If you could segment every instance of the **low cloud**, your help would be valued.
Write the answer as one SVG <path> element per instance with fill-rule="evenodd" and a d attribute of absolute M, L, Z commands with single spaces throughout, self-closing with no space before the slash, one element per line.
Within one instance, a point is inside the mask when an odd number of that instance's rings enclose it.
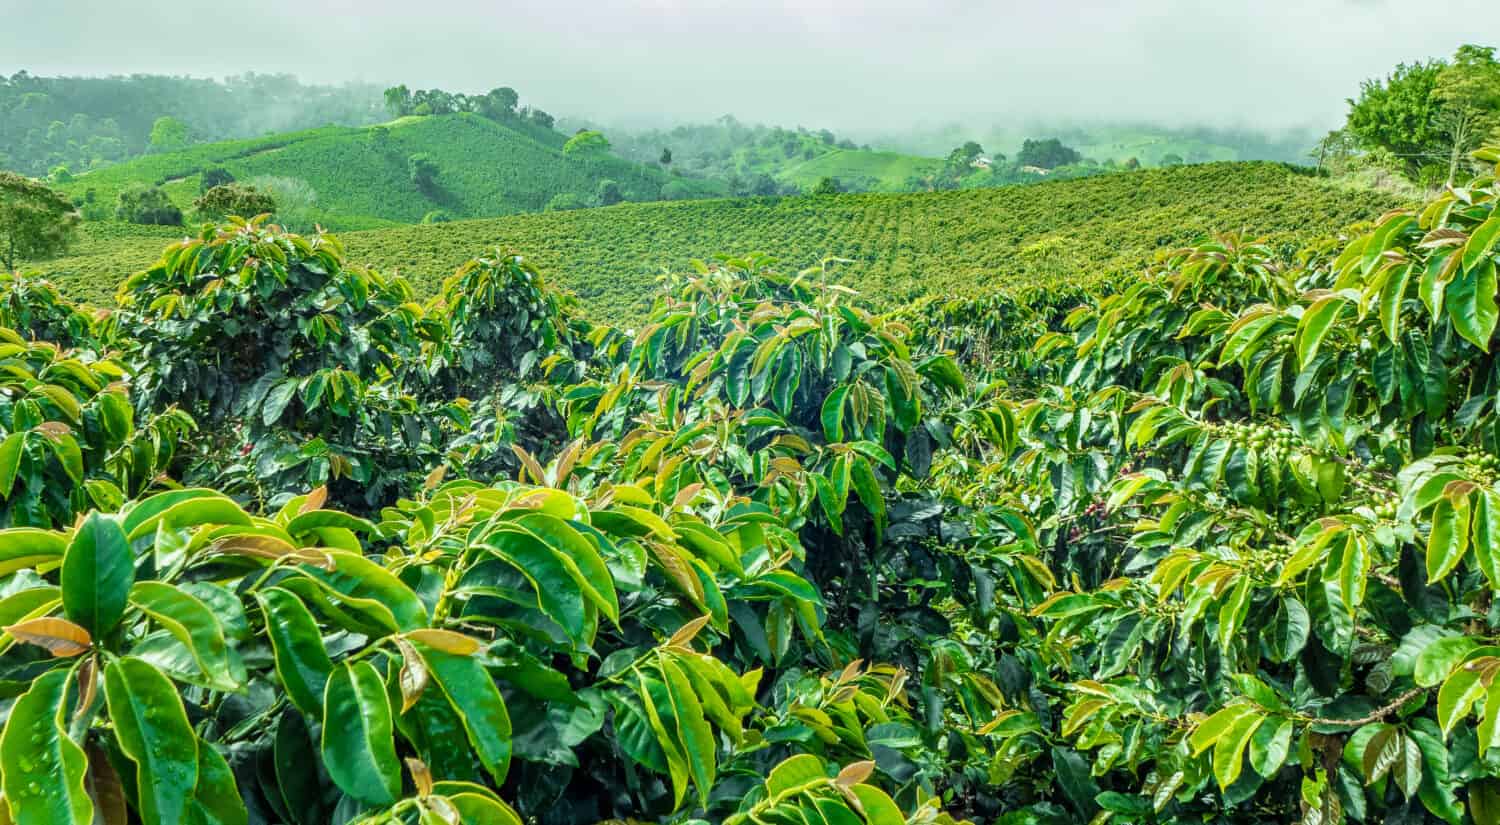
<path fill-rule="evenodd" d="M 221 76 L 249 71 L 290 72 L 315 82 L 365 81 L 470 91 L 511 84 L 528 100 L 556 114 L 635 123 L 706 119 L 731 111 L 742 120 L 880 132 L 941 122 L 1134 120 L 1183 125 L 1249 126 L 1268 130 L 1335 126 L 1362 79 L 1386 74 L 1396 63 L 1448 55 L 1461 42 L 1497 43 L 1500 31 L 1493 0 L 1429 0 L 1420 4 L 1361 0 L 1157 0 L 1048 4 L 962 0 L 903 2 L 700 0 L 432 0 L 416 3 L 381 0 L 299 0 L 128 2 L 113 0 L 0 0 L 0 70 L 52 74 L 164 73 Z"/>

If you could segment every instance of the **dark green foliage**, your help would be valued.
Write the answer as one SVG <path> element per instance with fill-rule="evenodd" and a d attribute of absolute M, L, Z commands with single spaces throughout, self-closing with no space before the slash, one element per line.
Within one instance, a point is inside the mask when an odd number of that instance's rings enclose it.
<path fill-rule="evenodd" d="M 1087 815 L 1095 806 L 1154 823 L 1372 820 L 1402 817 L 1459 823 L 1487 818 L 1495 768 L 1467 754 L 1489 752 L 1496 732 L 1492 595 L 1500 579 L 1494 534 L 1496 422 L 1493 396 L 1497 238 L 1495 177 L 1488 172 L 1458 194 L 1445 193 L 1422 209 L 1391 212 L 1346 243 L 1316 245 L 1293 256 L 1232 234 L 1166 254 L 1144 278 L 1070 312 L 1059 329 L 1028 333 L 1002 323 L 994 346 L 1023 346 L 1033 354 L 1026 389 L 999 405 L 1015 414 L 1016 441 L 1001 440 L 995 474 L 977 487 L 958 463 L 950 492 L 992 512 L 1002 546 L 1046 563 L 1001 587 L 996 609 L 1021 628 L 1000 626 L 1042 697 L 1007 721 L 1005 775 L 1051 785 L 1048 797 Z M 1479 158 L 1493 168 L 1500 150 Z"/>
<path fill-rule="evenodd" d="M 951 151 L 945 161 L 944 174 L 955 179 L 964 176 L 970 172 L 975 161 L 979 159 L 985 152 L 978 142 L 970 141 Z"/>
<path fill-rule="evenodd" d="M 432 194 L 437 187 L 437 178 L 440 172 L 438 164 L 431 156 L 424 153 L 411 154 L 407 159 L 408 177 L 417 188 L 425 193 Z"/>
<path fill-rule="evenodd" d="M 228 170 L 221 166 L 211 166 L 204 169 L 200 175 L 199 182 L 199 192 L 206 192 L 215 187 L 233 183 L 237 180 Z"/>
<path fill-rule="evenodd" d="M 613 180 L 606 179 L 599 182 L 595 197 L 599 205 L 607 206 L 622 202 L 625 198 L 618 183 Z"/>
<path fill-rule="evenodd" d="M 128 391 L 119 381 L 129 373 L 122 362 L 112 359 L 80 360 L 72 346 L 92 343 L 86 318 L 41 284 L 10 280 L 7 298 L 25 298 L 27 303 L 9 302 L 0 315 L 0 360 L 4 367 L 0 384 L 0 526 L 60 527 L 90 507 L 108 507 L 155 487 L 159 475 L 172 464 L 180 439 L 194 427 L 191 419 L 174 410 L 135 416 Z M 43 340 L 27 340 L 16 332 L 17 323 L 30 334 Z"/>
<path fill-rule="evenodd" d="M 829 131 L 827 140 L 819 133 L 802 128 L 794 129 L 746 124 L 729 114 L 709 123 L 680 125 L 669 129 L 656 129 L 611 134 L 616 152 L 622 156 L 641 162 L 651 162 L 680 169 L 686 174 L 720 183 L 727 183 L 733 175 L 744 176 L 760 172 L 807 189 L 814 186 L 821 175 L 797 173 L 796 168 L 802 161 L 828 155 L 857 154 L 849 140 L 840 141 Z M 852 167 L 826 172 L 841 176 L 854 173 Z M 859 159 L 850 159 L 847 166 L 859 166 Z"/>
<path fill-rule="evenodd" d="M 1059 166 L 1075 164 L 1082 160 L 1081 154 L 1076 150 L 1064 145 L 1056 138 L 1035 140 L 1026 139 L 1016 156 L 1016 163 L 1021 166 L 1031 166 L 1044 169 L 1052 169 Z"/>
<path fill-rule="evenodd" d="M 538 108 L 527 107 L 525 114 L 526 120 L 538 128 L 551 131 L 554 128 L 555 122 L 554 116 Z"/>
<path fill-rule="evenodd" d="M 514 88 L 498 87 L 482 95 L 469 95 L 434 89 L 412 91 L 403 84 L 384 90 L 384 102 L 387 112 L 393 117 L 445 115 L 464 112 L 476 114 L 495 121 L 517 123 L 524 122 L 550 131 L 554 119 L 544 111 L 530 107 L 517 108 L 520 97 Z"/>
<path fill-rule="evenodd" d="M 494 119 L 500 119 L 515 116 L 519 97 L 518 93 L 511 87 L 499 87 L 488 92 L 483 98 L 480 105 L 480 112 Z"/>
<path fill-rule="evenodd" d="M 245 822 L 255 810 L 326 820 L 413 821 L 422 810 L 453 811 L 465 821 L 521 822 L 495 791 L 505 787 L 525 816 L 584 822 L 629 815 L 726 817 L 806 805 L 874 825 L 921 806 L 931 789 L 904 774 L 878 774 L 864 739 L 875 724 L 909 725 L 904 670 L 826 658 L 825 611 L 797 531 L 779 522 L 793 480 L 766 474 L 799 450 L 789 439 L 742 468 L 706 453 L 686 463 L 665 446 L 701 435 L 707 409 L 658 406 L 661 389 L 691 380 L 678 356 L 654 343 L 671 324 L 702 325 L 704 347 L 725 341 L 769 298 L 795 330 L 824 315 L 828 332 L 783 345 L 775 362 L 858 347 L 856 360 L 821 371 L 799 391 L 753 389 L 803 428 L 818 419 L 823 389 L 845 382 L 865 400 L 851 408 L 848 433 L 877 440 L 829 447 L 830 467 L 852 467 L 859 499 L 876 508 L 871 475 L 886 436 L 866 420 L 883 380 L 894 406 L 877 414 L 907 429 L 922 400 L 898 329 L 749 263 L 679 283 L 659 307 L 658 332 L 632 343 L 614 330 L 574 323 L 561 301 L 517 255 L 474 259 L 425 308 L 410 301 L 399 281 L 345 268 L 333 238 L 305 239 L 238 221 L 169 248 L 159 263 L 121 288 L 128 305 L 96 331 L 129 352 L 137 405 L 188 405 L 224 434 L 196 444 L 190 475 L 219 466 L 215 486 L 240 494 L 245 505 L 205 487 L 172 490 L 133 501 L 99 500 L 70 529 L 0 532 L 11 596 L 3 601 L 13 639 L 31 646 L 0 659 L 0 668 L 25 683 L 0 742 L 11 812 L 84 825 L 97 805 L 129 805 L 140 817 Z M 430 450 L 382 427 L 397 405 L 417 405 L 399 431 L 440 416 L 424 398 L 467 411 L 460 393 L 480 394 L 488 423 L 467 418 Z M 377 522 L 327 508 L 332 500 L 363 500 L 399 477 Z M 328 447 L 320 476 L 276 446 L 309 438 Z M 511 463 L 477 453 L 472 432 L 498 423 Z M 62 684 L 82 673 L 87 697 L 102 672 L 102 701 L 82 700 L 77 715 Z M 723 421 L 738 456 L 766 422 Z M 528 482 L 443 481 L 443 473 L 509 475 L 518 465 Z M 246 495 L 244 478 L 270 489 L 324 482 L 307 494 Z M 182 379 L 212 359 L 215 381 Z M 681 316 L 677 302 L 692 295 L 699 320 Z M 518 391 L 549 399 L 536 416 Z M 41 766 L 48 783 L 17 784 Z M 775 666 L 776 682 L 761 688 L 762 666 Z M 761 776 L 745 801 L 730 792 Z M 78 490 L 78 478 L 49 486 Z"/>
<path fill-rule="evenodd" d="M 412 93 L 405 84 L 384 89 L 383 98 L 387 113 L 394 117 L 400 117 L 412 114 L 413 105 Z"/>
<path fill-rule="evenodd" d="M 170 199 L 161 187 L 137 184 L 120 191 L 116 202 L 115 215 L 116 220 L 145 225 L 177 226 L 182 224 L 183 217 L 182 211 Z"/>

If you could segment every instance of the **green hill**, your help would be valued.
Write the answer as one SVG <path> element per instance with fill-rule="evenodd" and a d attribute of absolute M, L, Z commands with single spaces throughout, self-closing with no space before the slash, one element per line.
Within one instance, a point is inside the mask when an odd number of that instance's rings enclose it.
<path fill-rule="evenodd" d="M 1294 247 L 1349 223 L 1371 219 L 1399 204 L 1384 194 L 1340 189 L 1281 165 L 1269 163 L 1217 163 L 1001 188 L 913 194 L 871 194 L 639 204 L 347 233 L 342 236 L 351 261 L 403 272 L 429 292 L 462 261 L 496 244 L 521 250 L 551 278 L 583 296 L 590 314 L 617 321 L 639 318 L 657 274 L 721 252 L 765 251 L 779 256 L 787 269 L 811 266 L 831 255 L 848 260 L 831 266 L 832 277 L 861 291 L 877 305 L 892 306 L 929 294 L 960 295 L 995 289 L 1014 290 L 1060 283 L 1087 286 L 1136 269 L 1158 249 L 1183 245 L 1214 231 L 1246 231 Z M 78 296 L 107 306 L 116 283 L 156 259 L 170 234 L 157 229 L 95 229 L 73 257 L 48 262 L 44 268 Z"/>
<path fill-rule="evenodd" d="M 893 152 L 835 149 L 808 160 L 790 164 L 779 170 L 776 176 L 779 180 L 792 183 L 805 190 L 812 189 L 823 177 L 832 177 L 844 185 L 866 191 L 879 191 L 892 192 L 910 189 L 909 179 L 933 174 L 943 166 L 942 159 L 921 157 Z"/>
<path fill-rule="evenodd" d="M 79 175 L 61 188 L 79 198 L 92 189 L 96 200 L 110 206 L 123 188 L 140 183 L 163 186 L 175 203 L 186 209 L 199 192 L 200 172 L 211 166 L 223 166 L 240 181 L 268 175 L 305 181 L 316 193 L 315 219 L 328 228 L 346 230 L 420 221 L 429 213 L 440 209 L 453 218 L 489 217 L 544 209 L 555 195 L 569 193 L 592 198 L 602 180 L 616 180 L 627 200 L 654 200 L 664 197 L 699 197 L 717 192 L 708 182 L 669 176 L 661 170 L 608 155 L 586 158 L 563 155 L 564 134 L 525 123 L 502 123 L 468 113 L 442 116 L 405 118 L 375 127 L 328 127 L 261 138 L 198 145 L 176 152 L 154 155 Z M 407 160 L 414 154 L 425 154 L 438 164 L 436 186 L 425 192 L 411 181 Z"/>

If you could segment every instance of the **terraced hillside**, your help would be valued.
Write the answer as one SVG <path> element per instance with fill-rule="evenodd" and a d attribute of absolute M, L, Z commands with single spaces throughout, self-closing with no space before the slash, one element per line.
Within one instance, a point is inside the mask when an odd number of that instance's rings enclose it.
<path fill-rule="evenodd" d="M 1337 189 L 1281 165 L 1268 163 L 1217 163 L 1005 188 L 918 194 L 873 194 L 639 204 L 342 234 L 350 260 L 402 272 L 430 291 L 457 265 L 487 247 L 502 245 L 523 251 L 551 278 L 582 296 L 591 315 L 616 321 L 640 318 L 656 275 L 717 253 L 771 252 L 789 269 L 811 266 L 832 255 L 846 260 L 829 265 L 832 277 L 861 291 L 875 305 L 894 306 L 931 293 L 958 295 L 995 289 L 1020 290 L 1061 282 L 1101 282 L 1135 269 L 1159 248 L 1181 246 L 1216 230 L 1265 235 L 1291 249 L 1329 233 L 1329 228 L 1372 219 L 1398 204 L 1383 194 Z M 151 230 L 91 237 L 72 256 L 44 266 L 74 294 L 107 305 L 117 282 L 153 261 L 171 234 Z"/>
<path fill-rule="evenodd" d="M 709 183 L 671 177 L 658 169 L 609 155 L 582 158 L 561 153 L 567 137 L 555 131 L 523 123 L 500 123 L 470 113 L 441 116 L 404 118 L 375 128 L 330 127 L 253 139 L 198 145 L 181 151 L 149 156 L 77 176 L 61 188 L 76 197 L 93 190 L 95 199 L 109 206 L 121 190 L 133 184 L 162 185 L 177 205 L 186 209 L 198 194 L 201 171 L 210 166 L 222 166 L 241 181 L 265 175 L 303 180 L 316 191 L 317 218 L 328 229 L 347 230 L 418 221 L 438 209 L 455 218 L 489 217 L 544 209 L 554 196 L 567 193 L 591 198 L 602 180 L 614 180 L 628 200 L 656 200 L 670 184 L 678 197 L 702 196 L 716 191 Z M 437 163 L 436 185 L 424 191 L 412 182 L 407 159 L 420 152 Z"/>

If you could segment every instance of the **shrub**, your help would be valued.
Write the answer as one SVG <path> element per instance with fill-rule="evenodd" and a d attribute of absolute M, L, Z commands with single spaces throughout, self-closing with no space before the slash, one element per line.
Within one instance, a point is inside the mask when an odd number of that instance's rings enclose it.
<path fill-rule="evenodd" d="M 598 204 L 602 206 L 607 206 L 619 203 L 625 199 L 618 182 L 606 179 L 599 182 L 595 197 Z"/>
<path fill-rule="evenodd" d="M 452 222 L 453 216 L 446 210 L 439 209 L 430 211 L 423 216 L 422 224 L 427 225 Z"/>
<path fill-rule="evenodd" d="M 136 224 L 177 226 L 182 224 L 183 216 L 181 211 L 160 187 L 137 184 L 124 189 L 119 193 L 115 214 L 116 219 Z"/>
<path fill-rule="evenodd" d="M 233 183 L 237 180 L 228 170 L 221 166 L 208 166 L 200 174 L 199 189 L 200 193 L 205 193 L 216 187 Z"/>
<path fill-rule="evenodd" d="M 588 206 L 587 200 L 575 193 L 565 192 L 553 196 L 548 202 L 545 211 L 551 212 L 572 210 L 584 208 Z"/>
<path fill-rule="evenodd" d="M 436 187 L 436 179 L 439 173 L 438 164 L 427 153 L 417 153 L 408 157 L 408 173 L 411 181 L 420 191 L 429 192 Z"/>
<path fill-rule="evenodd" d="M 277 212 L 277 204 L 270 195 L 251 186 L 233 183 L 214 186 L 193 202 L 195 211 L 201 220 L 220 220 L 230 215 L 248 217 Z"/>

